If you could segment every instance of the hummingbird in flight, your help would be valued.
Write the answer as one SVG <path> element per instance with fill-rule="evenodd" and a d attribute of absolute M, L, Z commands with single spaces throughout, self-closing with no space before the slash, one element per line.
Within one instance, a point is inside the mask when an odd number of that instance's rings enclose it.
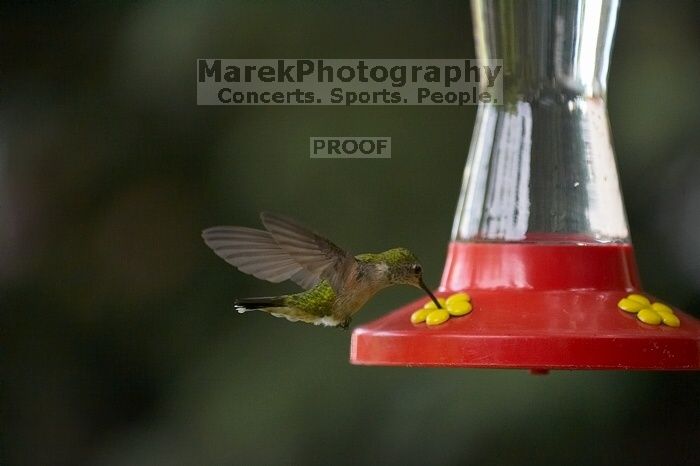
<path fill-rule="evenodd" d="M 441 305 L 424 282 L 422 276 L 422 267 L 415 255 L 406 248 L 395 248 L 379 253 L 360 254 L 355 256 L 323 237 L 285 216 L 263 211 L 260 217 L 265 230 L 236 226 L 219 226 L 206 229 L 201 233 L 205 243 L 220 257 L 243 272 L 274 283 L 290 280 L 305 289 L 299 293 L 279 296 L 237 299 L 234 308 L 240 313 L 256 310 L 264 311 L 274 316 L 324 326 L 347 328 L 352 318 L 373 295 L 384 288 L 397 284 L 411 285 L 422 289 L 428 294 L 437 307 Z"/>

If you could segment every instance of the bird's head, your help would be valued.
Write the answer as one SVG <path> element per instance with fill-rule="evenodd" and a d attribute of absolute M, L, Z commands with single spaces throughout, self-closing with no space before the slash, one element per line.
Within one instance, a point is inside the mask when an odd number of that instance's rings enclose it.
<path fill-rule="evenodd" d="M 392 284 L 404 284 L 414 286 L 419 288 L 426 292 L 439 308 L 441 307 L 435 297 L 423 281 L 422 266 L 415 255 L 409 250 L 405 248 L 394 248 L 378 255 L 387 266 L 388 281 Z"/>

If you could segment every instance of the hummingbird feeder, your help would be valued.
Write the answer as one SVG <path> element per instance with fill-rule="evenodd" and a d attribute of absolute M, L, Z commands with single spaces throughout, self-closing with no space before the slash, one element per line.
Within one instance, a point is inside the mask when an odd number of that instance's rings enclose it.
<path fill-rule="evenodd" d="M 470 313 L 431 326 L 411 318 L 426 300 L 407 305 L 352 332 L 351 363 L 367 365 L 499 368 L 526 368 L 536 373 L 556 369 L 700 370 L 700 320 L 655 300 L 642 291 L 621 196 L 606 107 L 606 79 L 618 7 L 618 0 L 472 0 L 472 10 L 477 57 L 482 60 L 503 59 L 504 74 L 504 105 L 480 104 L 463 181 L 441 284 L 435 295 L 442 297 L 465 291 L 471 297 Z"/>

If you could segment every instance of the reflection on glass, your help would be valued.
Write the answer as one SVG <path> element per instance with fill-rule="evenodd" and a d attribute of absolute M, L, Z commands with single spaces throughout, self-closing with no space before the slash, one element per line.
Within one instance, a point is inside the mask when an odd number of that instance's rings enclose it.
<path fill-rule="evenodd" d="M 630 240 L 620 191 L 605 102 L 607 72 L 618 5 L 618 1 L 568 0 L 543 1 L 535 0 L 473 0 L 472 5 L 478 59 L 504 59 L 504 105 L 480 105 L 453 229 L 453 239 L 464 241 L 528 241 L 574 243 L 624 243 Z"/>

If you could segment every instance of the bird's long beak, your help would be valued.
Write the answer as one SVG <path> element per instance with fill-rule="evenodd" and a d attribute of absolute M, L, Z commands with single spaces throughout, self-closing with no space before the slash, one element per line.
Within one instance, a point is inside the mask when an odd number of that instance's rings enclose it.
<path fill-rule="evenodd" d="M 430 297 L 433 302 L 434 302 L 438 309 L 442 309 L 442 307 L 439 302 L 430 290 L 426 285 L 421 278 L 419 284 L 420 288 L 424 290 Z"/>

